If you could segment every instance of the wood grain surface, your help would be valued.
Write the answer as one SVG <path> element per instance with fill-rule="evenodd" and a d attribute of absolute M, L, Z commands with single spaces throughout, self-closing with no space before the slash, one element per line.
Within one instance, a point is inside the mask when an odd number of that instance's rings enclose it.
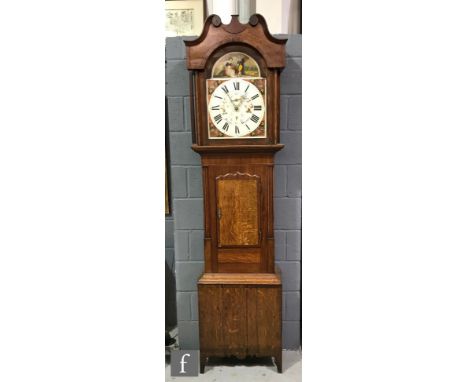
<path fill-rule="evenodd" d="M 281 327 L 282 323 L 281 316 L 281 279 L 278 284 L 231 284 L 220 282 L 213 284 L 198 282 L 199 296 L 200 348 L 204 364 L 206 357 L 214 356 L 235 356 L 241 359 L 248 355 L 261 357 L 266 356 L 274 357 L 279 371 L 281 371 L 281 358 L 282 336 Z"/>
<path fill-rule="evenodd" d="M 217 184 L 219 233 L 219 246 L 258 245 L 259 241 L 259 200 L 258 196 L 259 192 L 258 179 L 254 179 L 238 177 L 239 178 L 218 179 Z"/>
<path fill-rule="evenodd" d="M 242 285 L 246 284 L 255 285 L 281 285 L 281 278 L 278 269 L 276 273 L 208 273 L 204 273 L 200 278 L 198 282 L 199 285 L 208 284 L 212 284 L 216 285 L 223 284 L 227 285 L 232 284 Z"/>

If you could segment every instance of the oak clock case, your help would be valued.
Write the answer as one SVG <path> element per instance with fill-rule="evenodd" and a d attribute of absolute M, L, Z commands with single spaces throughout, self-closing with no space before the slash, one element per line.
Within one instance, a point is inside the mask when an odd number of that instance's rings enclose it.
<path fill-rule="evenodd" d="M 252 16 L 247 24 L 241 24 L 234 15 L 229 25 L 222 24 L 218 16 L 212 15 L 207 18 L 202 34 L 195 40 L 185 41 L 187 53 L 187 67 L 192 75 L 190 81 L 193 148 L 201 156 L 203 180 L 204 218 L 204 249 L 205 269 L 198 282 L 200 341 L 200 366 L 203 373 L 207 358 L 214 356 L 236 356 L 241 359 L 247 356 L 273 356 L 280 373 L 282 360 L 281 322 L 281 276 L 274 262 L 273 188 L 274 154 L 284 146 L 279 141 L 280 72 L 285 66 L 285 39 L 278 39 L 270 35 L 264 18 L 258 14 Z"/>

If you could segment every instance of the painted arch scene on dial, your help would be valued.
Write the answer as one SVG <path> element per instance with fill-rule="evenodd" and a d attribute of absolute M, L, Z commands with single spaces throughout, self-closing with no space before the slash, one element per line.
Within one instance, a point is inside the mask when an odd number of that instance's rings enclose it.
<path fill-rule="evenodd" d="M 258 64 L 253 58 L 246 54 L 241 52 L 231 52 L 224 55 L 217 60 L 213 66 L 211 78 L 240 77 L 261 77 L 260 69 Z"/>
<path fill-rule="evenodd" d="M 259 66 L 250 56 L 240 52 L 230 52 L 218 59 L 212 68 L 212 78 L 207 80 L 208 130 L 209 139 L 266 138 L 266 79 L 261 77 Z"/>

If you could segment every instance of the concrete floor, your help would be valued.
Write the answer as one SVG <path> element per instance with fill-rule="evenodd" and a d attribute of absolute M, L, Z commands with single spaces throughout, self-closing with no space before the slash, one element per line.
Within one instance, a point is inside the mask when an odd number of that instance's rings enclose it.
<path fill-rule="evenodd" d="M 205 373 L 201 374 L 197 377 L 170 377 L 170 364 L 166 363 L 166 381 L 197 382 L 253 382 L 260 381 L 283 382 L 301 382 L 302 366 L 301 351 L 284 351 L 282 355 L 283 357 L 283 374 L 277 373 L 276 367 L 270 358 L 245 359 L 241 361 L 234 358 L 210 359 L 205 368 Z"/>

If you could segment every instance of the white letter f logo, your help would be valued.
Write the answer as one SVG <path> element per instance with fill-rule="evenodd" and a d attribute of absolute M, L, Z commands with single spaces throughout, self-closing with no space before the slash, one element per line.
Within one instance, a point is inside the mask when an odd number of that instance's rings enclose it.
<path fill-rule="evenodd" d="M 182 355 L 181 360 L 180 362 L 181 366 L 180 374 L 183 374 L 187 372 L 184 369 L 184 364 L 188 363 L 186 362 L 185 362 L 184 358 L 185 356 L 189 356 L 190 358 L 190 354 L 186 353 Z"/>

